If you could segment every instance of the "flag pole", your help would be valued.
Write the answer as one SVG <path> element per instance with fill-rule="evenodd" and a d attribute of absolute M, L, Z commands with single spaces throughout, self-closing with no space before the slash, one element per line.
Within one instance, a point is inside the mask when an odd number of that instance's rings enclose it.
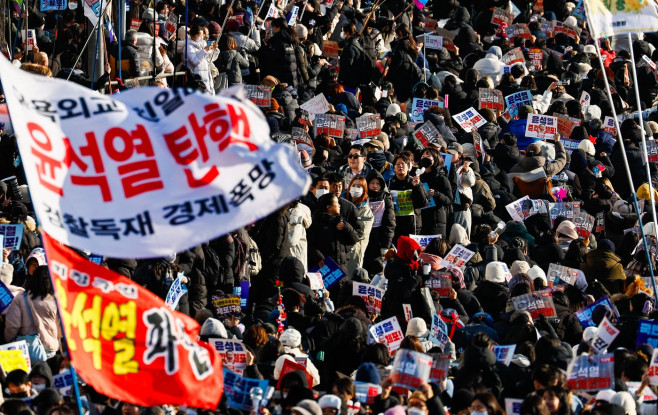
<path fill-rule="evenodd" d="M 642 224 L 640 220 L 640 215 L 636 192 L 629 166 L 626 151 L 621 133 L 620 126 L 610 88 L 603 60 L 599 50 L 597 55 L 606 89 L 606 93 L 611 106 L 615 128 L 617 132 L 618 142 L 620 146 L 625 169 L 628 179 L 635 209 L 638 215 L 639 226 L 643 244 L 649 267 L 654 292 L 654 296 L 658 302 L 658 292 L 656 292 L 656 286 L 654 278 L 654 274 L 651 256 Z M 589 30 L 592 32 L 591 16 L 588 1 L 584 0 L 583 3 L 586 12 L 585 14 Z M 592 37 L 596 38 L 593 32 Z M 653 194 L 650 196 L 653 198 Z"/>
<path fill-rule="evenodd" d="M 81 50 L 81 52 L 78 56 L 73 66 L 73 67 L 77 66 L 77 64 L 85 50 L 93 34 L 93 30 L 92 30 L 87 39 Z M 65 79 L 68 81 L 73 73 L 75 71 L 71 70 L 67 78 Z M 107 2 L 109 3 L 105 6 L 105 9 L 111 5 L 111 2 Z M 96 24 L 97 25 L 101 24 L 100 23 L 100 19 L 99 19 Z M 104 9 L 102 14 L 104 14 L 106 10 L 105 11 Z M 94 30 L 97 29 L 95 25 Z"/>
<path fill-rule="evenodd" d="M 95 56 L 91 76 L 91 80 L 90 89 L 94 90 L 94 83 L 96 75 L 96 68 L 99 58 L 99 45 L 101 33 L 102 21 L 104 13 L 100 13 L 98 23 L 96 30 L 96 35 Z M 104 11 L 103 10 L 103 0 L 100 0 L 100 10 Z M 72 67 L 72 72 L 74 69 Z"/>
<path fill-rule="evenodd" d="M 647 147 L 640 98 L 638 81 L 631 35 L 630 31 L 627 35 L 629 40 L 631 59 L 633 63 L 631 66 L 632 70 L 634 87 L 640 128 L 642 133 L 641 135 L 643 152 L 645 159 L 645 166 L 647 177 L 653 217 L 654 229 L 655 230 L 658 223 L 656 212 L 656 205 L 654 195 L 654 188 L 652 183 L 648 157 Z M 654 277 L 653 265 L 651 260 L 651 256 L 646 246 L 647 253 L 651 275 L 652 286 L 657 302 L 658 300 L 658 294 L 656 288 L 656 283 Z M 643 229 L 642 222 L 640 219 L 640 212 L 638 212 L 638 220 L 641 229 Z"/>

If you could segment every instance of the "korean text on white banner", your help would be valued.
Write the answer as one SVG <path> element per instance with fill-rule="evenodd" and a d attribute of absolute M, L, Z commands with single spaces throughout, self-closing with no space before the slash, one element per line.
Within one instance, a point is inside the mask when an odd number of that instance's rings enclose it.
<path fill-rule="evenodd" d="M 569 365 L 567 372 L 567 378 L 569 386 L 572 390 L 594 391 L 605 389 L 614 389 L 614 355 L 611 353 L 602 355 L 581 355 L 574 358 Z"/>
<path fill-rule="evenodd" d="M 392 369 L 391 373 L 392 385 L 409 389 L 416 390 L 420 389 L 422 385 L 428 381 L 433 362 L 432 356 L 407 349 L 400 349 L 396 354 L 392 364 Z"/>
<path fill-rule="evenodd" d="M 404 337 L 399 323 L 395 316 L 371 326 L 369 331 L 373 338 L 378 343 L 385 344 L 390 352 L 391 353 L 397 350 Z"/>
<path fill-rule="evenodd" d="M 575 268 L 567 267 L 550 262 L 547 274 L 547 278 L 549 287 L 562 283 L 566 283 L 570 285 L 574 285 L 578 276 L 582 274 L 582 270 Z"/>
<path fill-rule="evenodd" d="M 598 38 L 627 33 L 632 32 L 652 32 L 658 30 L 658 14 L 656 10 L 654 2 L 646 0 L 618 0 L 614 1 L 592 0 L 584 0 L 585 9 L 588 16 L 590 30 L 592 37 Z"/>
<path fill-rule="evenodd" d="M 410 121 L 418 123 L 423 121 L 423 115 L 426 110 L 434 106 L 442 108 L 444 107 L 444 103 L 440 101 L 420 98 L 414 98 L 412 101 L 412 105 L 410 113 Z"/>
<path fill-rule="evenodd" d="M 526 137 L 535 137 L 541 139 L 553 139 L 555 134 L 557 133 L 557 117 L 534 114 L 527 114 L 527 121 L 525 133 Z"/>
<path fill-rule="evenodd" d="M 448 333 L 448 329 L 447 325 L 441 318 L 438 314 L 434 313 L 432 316 L 432 322 L 430 330 L 429 340 L 438 346 L 439 346 L 442 350 L 450 339 Z"/>
<path fill-rule="evenodd" d="M 439 50 L 443 48 L 443 37 L 429 34 L 424 35 L 424 47 L 427 49 L 432 49 Z"/>
<path fill-rule="evenodd" d="M 429 121 L 428 121 L 423 124 L 416 130 L 413 133 L 413 137 L 415 138 L 426 148 L 432 143 L 437 141 L 441 136 L 435 126 Z"/>
<path fill-rule="evenodd" d="M 466 132 L 470 132 L 474 127 L 479 128 L 487 122 L 472 106 L 466 110 L 453 116 L 453 118 Z"/>
<path fill-rule="evenodd" d="M 73 83 L 30 74 L 13 66 L 4 57 L 0 59 L 0 74 L 22 157 L 36 212 L 45 231 L 59 242 L 102 255 L 131 258 L 161 257 L 187 249 L 257 220 L 304 194 L 310 185 L 310 179 L 299 163 L 294 149 L 284 144 L 274 143 L 270 138 L 268 125 L 262 113 L 251 102 L 222 96 L 210 96 L 186 89 L 141 88 L 128 90 L 113 96 L 103 96 Z M 238 88 L 225 91 L 238 93 Z"/>
<path fill-rule="evenodd" d="M 524 90 L 507 96 L 505 98 L 509 113 L 511 117 L 516 117 L 518 114 L 518 108 L 525 105 L 533 106 L 533 100 L 531 91 Z"/>
<path fill-rule="evenodd" d="M 0 224 L 0 236 L 2 236 L 5 240 L 0 239 L 2 242 L 2 246 L 6 249 L 16 250 L 20 249 L 24 229 L 24 225 L 8 224 Z"/>
<path fill-rule="evenodd" d="M 607 116 L 604 119 L 603 126 L 604 130 L 614 136 L 618 135 L 617 134 L 613 117 Z"/>
<path fill-rule="evenodd" d="M 329 111 L 330 107 L 328 102 L 322 92 L 313 98 L 302 104 L 300 107 L 305 110 L 309 113 L 309 120 L 312 122 L 317 114 L 323 114 Z"/>
<path fill-rule="evenodd" d="M 380 315 L 381 314 L 382 298 L 383 300 L 384 291 L 378 287 L 369 284 L 363 283 L 353 282 L 353 296 L 361 297 L 365 302 L 368 313 Z"/>
<path fill-rule="evenodd" d="M 181 298 L 184 294 L 188 292 L 188 288 L 183 284 L 184 272 L 179 272 L 176 279 L 172 283 L 165 299 L 165 303 L 170 309 L 175 310 Z"/>
<path fill-rule="evenodd" d="M 479 109 L 487 108 L 493 110 L 504 111 L 504 99 L 501 91 L 496 89 L 483 88 L 479 88 Z"/>
<path fill-rule="evenodd" d="M 272 92 L 270 88 L 257 85 L 244 85 L 246 93 L 246 98 L 253 102 L 256 105 L 261 108 L 268 108 L 271 106 L 271 102 Z"/>
<path fill-rule="evenodd" d="M 332 137 L 338 138 L 342 138 L 344 133 L 346 117 L 338 115 L 328 114 L 316 114 L 315 121 L 314 120 L 315 136 L 320 134 L 325 133 Z"/>
<path fill-rule="evenodd" d="M 422 249 L 423 249 L 434 239 L 439 238 L 442 236 L 440 234 L 432 235 L 420 235 L 410 234 L 409 237 L 417 242 L 418 242 Z"/>
<path fill-rule="evenodd" d="M 650 381 L 650 385 L 658 386 L 658 349 L 655 349 L 651 358 L 650 365 L 648 373 Z"/>
<path fill-rule="evenodd" d="M 111 4 L 111 0 L 106 1 L 96 0 L 83 0 L 84 14 L 88 18 L 92 25 L 96 25 L 100 16 L 103 11 L 103 9 L 107 10 L 106 13 L 107 15 L 112 10 L 112 6 L 108 4 Z M 101 8 L 102 4 L 102 9 Z"/>
<path fill-rule="evenodd" d="M 497 7 L 493 9 L 491 21 L 492 24 L 500 25 L 504 23 L 506 27 L 507 26 L 511 25 L 514 18 L 514 14 L 505 10 Z"/>
<path fill-rule="evenodd" d="M 429 355 L 433 356 L 433 364 L 431 369 L 429 378 L 429 382 L 439 384 L 447 378 L 449 367 L 451 360 L 451 354 L 443 354 L 433 353 Z"/>
<path fill-rule="evenodd" d="M 620 330 L 615 327 L 606 317 L 604 317 L 597 329 L 595 333 L 594 337 L 592 341 L 592 350 L 596 353 L 604 352 L 611 345 L 614 340 L 619 334 Z"/>
<path fill-rule="evenodd" d="M 219 353 L 222 358 L 222 364 L 225 369 L 228 369 L 238 374 L 242 375 L 247 366 L 246 358 L 247 356 L 247 351 L 240 341 L 215 338 L 211 338 L 207 341 Z"/>
<path fill-rule="evenodd" d="M 371 114 L 366 114 L 356 119 L 357 128 L 359 132 L 359 138 L 365 138 L 376 137 L 380 134 L 381 130 L 380 123 L 381 117 L 379 114 L 375 115 Z"/>
<path fill-rule="evenodd" d="M 557 316 L 552 297 L 552 292 L 549 290 L 534 291 L 536 292 L 520 295 L 512 298 L 512 303 L 515 310 L 524 310 L 529 312 L 533 319 L 537 319 L 541 315 L 542 315 L 548 318 Z"/>
<path fill-rule="evenodd" d="M 455 244 L 446 256 L 442 260 L 440 266 L 453 266 L 457 268 L 463 268 L 468 262 L 476 253 L 472 251 L 459 244 Z"/>
<path fill-rule="evenodd" d="M 520 47 L 512 49 L 505 54 L 500 60 L 507 65 L 513 65 L 517 63 L 521 63 L 525 62 L 525 58 L 522 51 Z"/>

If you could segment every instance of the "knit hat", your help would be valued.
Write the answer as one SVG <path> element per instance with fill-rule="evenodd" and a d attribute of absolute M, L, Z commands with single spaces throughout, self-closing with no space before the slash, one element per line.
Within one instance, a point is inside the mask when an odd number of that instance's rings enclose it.
<path fill-rule="evenodd" d="M 505 272 L 505 263 L 498 261 L 494 261 L 487 264 L 485 272 L 485 279 L 488 281 L 498 283 L 506 283 Z"/>
<path fill-rule="evenodd" d="M 590 140 L 583 140 L 578 144 L 578 149 L 582 150 L 587 154 L 591 156 L 595 156 L 595 148 L 593 144 Z"/>
<path fill-rule="evenodd" d="M 637 191 L 637 195 L 638 199 L 642 199 L 646 201 L 650 201 L 651 200 L 648 183 L 644 183 L 639 187 Z M 654 196 L 654 200 L 658 200 L 658 192 L 654 186 L 653 192 Z"/>
<path fill-rule="evenodd" d="M 321 397 L 318 401 L 318 403 L 321 409 L 328 408 L 336 409 L 337 411 L 336 415 L 340 415 L 341 405 L 342 407 L 342 402 L 340 398 L 336 395 L 330 394 L 326 394 Z M 359 381 L 358 376 L 358 370 L 357 373 L 357 381 Z M 378 382 L 369 382 L 372 383 L 380 383 Z M 369 364 L 375 366 L 371 363 L 367 363 Z M 376 367 L 375 370 L 376 372 Z M 378 376 L 379 379 L 379 375 Z"/>
<path fill-rule="evenodd" d="M 205 336 L 209 338 L 216 338 L 227 339 L 228 335 L 225 326 L 218 320 L 214 318 L 208 318 L 204 323 L 200 331 L 200 336 Z"/>
<path fill-rule="evenodd" d="M 597 249 L 610 251 L 615 252 L 615 246 L 613 242 L 608 239 L 604 239 L 599 241 L 598 240 Z"/>
<path fill-rule="evenodd" d="M 395 116 L 401 124 L 406 124 L 408 120 L 406 114 L 402 112 L 398 112 Z"/>
<path fill-rule="evenodd" d="M 390 116 L 394 116 L 399 112 L 401 112 L 401 109 L 399 105 L 395 103 L 393 103 L 388 106 L 385 116 L 387 117 Z"/>
<path fill-rule="evenodd" d="M 474 398 L 474 394 L 470 390 L 466 389 L 460 389 L 455 391 L 452 400 L 450 409 L 452 413 L 457 413 L 463 409 L 468 409 L 470 406 Z"/>
<path fill-rule="evenodd" d="M 544 286 L 547 286 L 548 284 L 545 272 L 537 265 L 535 265 L 527 271 L 528 276 L 534 281 L 535 279 L 540 278 L 543 280 Z"/>
<path fill-rule="evenodd" d="M 273 111 L 279 111 L 280 107 L 277 100 L 273 98 L 271 98 L 270 110 Z"/>
<path fill-rule="evenodd" d="M 429 333 L 426 322 L 422 318 L 418 317 L 413 317 L 408 323 L 406 332 L 406 336 L 414 336 L 418 338 L 422 338 L 428 335 Z"/>
<path fill-rule="evenodd" d="M 358 368 L 356 372 L 355 380 L 357 381 L 370 383 L 375 384 L 380 384 L 381 378 L 379 372 L 376 366 L 371 362 L 363 362 Z"/>
<path fill-rule="evenodd" d="M 209 35 L 214 37 L 218 36 L 221 32 L 221 27 L 217 22 L 211 21 L 208 26 Z"/>
<path fill-rule="evenodd" d="M 592 54 L 597 55 L 598 53 L 598 52 L 595 46 L 590 44 L 591 45 L 586 45 L 583 50 L 584 53 L 588 54 Z"/>
<path fill-rule="evenodd" d="M 292 349 L 297 348 L 301 345 L 301 333 L 293 328 L 287 328 L 281 335 L 279 339 L 282 345 L 286 348 Z"/>
<path fill-rule="evenodd" d="M 308 30 L 303 24 L 297 23 L 299 24 L 296 24 L 294 29 L 296 34 L 299 39 L 303 39 L 307 38 L 308 34 Z"/>
<path fill-rule="evenodd" d="M 578 24 L 576 18 L 573 16 L 568 16 L 564 21 L 565 24 L 575 27 Z"/>
<path fill-rule="evenodd" d="M 515 260 L 512 264 L 512 265 L 510 269 L 511 274 L 514 276 L 521 273 L 527 274 L 530 268 L 529 263 L 528 265 L 527 261 Z"/>
<path fill-rule="evenodd" d="M 142 20 L 147 20 L 154 21 L 155 19 L 155 13 L 154 9 L 150 8 L 147 8 L 142 14 Z"/>
<path fill-rule="evenodd" d="M 563 236 L 573 240 L 578 239 L 578 235 L 577 233 L 575 224 L 569 220 L 565 220 L 560 223 L 557 228 L 556 231 L 557 236 L 563 235 Z"/>
<path fill-rule="evenodd" d="M 304 415 L 322 415 L 322 409 L 319 404 L 315 401 L 310 399 L 305 399 L 296 404 L 292 409 L 292 411 L 297 411 Z"/>
<path fill-rule="evenodd" d="M 309 153 L 305 150 L 301 150 L 300 155 L 302 167 L 307 168 L 311 166 L 312 165 L 312 161 L 308 154 Z"/>

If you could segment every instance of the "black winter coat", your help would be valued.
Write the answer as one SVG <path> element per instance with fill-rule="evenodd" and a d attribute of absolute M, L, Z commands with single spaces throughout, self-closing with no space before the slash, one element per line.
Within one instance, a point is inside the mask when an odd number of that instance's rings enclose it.
<path fill-rule="evenodd" d="M 346 271 L 348 259 L 347 255 L 349 248 L 357 242 L 359 238 L 357 231 L 349 222 L 340 215 L 332 216 L 325 212 L 316 211 L 313 217 L 313 221 L 311 227 L 307 230 L 308 246 L 308 264 L 316 264 L 325 257 L 330 257 L 342 268 Z M 341 221 L 345 224 L 343 230 L 338 230 L 337 226 Z"/>
<path fill-rule="evenodd" d="M 477 287 L 474 291 L 475 296 L 477 297 L 484 311 L 490 314 L 494 319 L 498 319 L 501 313 L 505 311 L 506 306 L 509 295 L 509 289 L 506 284 L 500 284 L 486 280 L 479 283 Z"/>
<path fill-rule="evenodd" d="M 427 183 L 428 187 L 436 192 L 431 196 L 436 206 L 434 207 L 421 210 L 422 223 L 421 234 L 426 235 L 432 235 L 439 234 L 445 236 L 447 235 L 446 230 L 447 219 L 450 207 L 453 203 L 454 193 L 447 177 L 443 171 L 432 170 L 432 171 L 423 173 L 420 177 L 421 183 Z"/>
<path fill-rule="evenodd" d="M 281 30 L 270 39 L 266 47 L 260 49 L 261 54 L 260 61 L 264 66 L 262 76 L 271 75 L 277 78 L 281 82 L 293 86 L 299 92 L 302 85 L 298 77 L 298 71 L 294 40 L 286 30 Z"/>
<path fill-rule="evenodd" d="M 355 88 L 359 86 L 359 81 L 362 77 L 363 71 L 366 70 L 361 63 L 360 59 L 365 52 L 360 45 L 355 37 L 351 37 L 350 39 L 346 40 L 343 46 L 343 50 L 340 56 L 340 65 L 339 82 L 344 85 L 351 88 Z"/>
<path fill-rule="evenodd" d="M 398 102 L 406 102 L 412 95 L 412 88 L 418 80 L 412 74 L 417 73 L 418 68 L 412 67 L 415 65 L 413 56 L 416 55 L 412 52 L 408 39 L 403 39 L 398 41 L 393 49 L 388 73 L 386 79 L 394 84 Z"/>
<path fill-rule="evenodd" d="M 408 175 L 402 181 L 395 176 L 389 181 L 388 187 L 390 191 L 398 190 L 396 191 L 412 190 L 411 197 L 414 209 L 414 215 L 402 216 L 396 216 L 396 226 L 393 244 L 397 243 L 397 238 L 401 235 L 420 234 L 422 223 L 421 208 L 429 204 L 425 190 L 422 185 L 412 186 L 412 177 Z"/>
<path fill-rule="evenodd" d="M 410 304 L 413 312 L 414 317 L 419 317 L 423 318 L 427 321 L 431 321 L 431 314 L 420 292 L 422 278 L 414 273 L 406 262 L 397 257 L 389 261 L 385 269 L 385 276 L 388 280 L 388 286 L 382 301 L 382 309 L 381 314 L 383 319 L 396 316 L 403 321 L 405 315 L 404 313 L 403 304 Z"/>

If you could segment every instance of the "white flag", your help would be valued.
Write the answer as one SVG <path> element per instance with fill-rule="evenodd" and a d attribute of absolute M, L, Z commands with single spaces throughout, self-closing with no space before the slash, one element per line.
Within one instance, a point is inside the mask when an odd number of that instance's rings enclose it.
<path fill-rule="evenodd" d="M 585 9 L 589 18 L 591 35 L 596 38 L 635 32 L 652 32 L 658 30 L 658 14 L 653 0 L 584 0 Z"/>
<path fill-rule="evenodd" d="M 44 230 L 59 242 L 97 254 L 122 258 L 160 257 L 189 248 L 256 221 L 305 193 L 310 184 L 309 176 L 302 168 L 292 147 L 271 141 L 268 125 L 262 112 L 249 101 L 220 96 L 211 96 L 187 89 L 164 89 L 149 87 L 128 90 L 113 96 L 101 95 L 71 82 L 34 75 L 16 68 L 1 56 L 0 75 L 37 215 Z"/>

